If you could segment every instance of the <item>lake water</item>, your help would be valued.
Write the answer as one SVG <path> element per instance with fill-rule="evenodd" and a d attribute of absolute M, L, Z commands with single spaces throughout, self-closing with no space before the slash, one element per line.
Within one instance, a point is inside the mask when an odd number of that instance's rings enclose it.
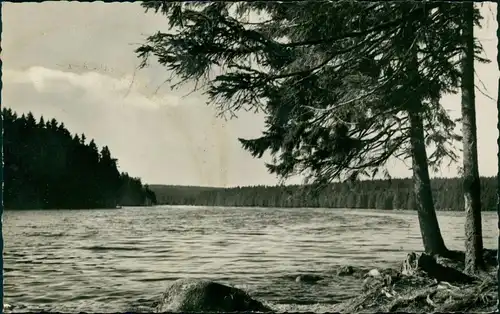
<path fill-rule="evenodd" d="M 242 288 L 281 311 L 329 311 L 333 305 L 359 292 L 359 281 L 346 277 L 333 277 L 314 285 L 298 283 L 293 280 L 297 274 L 312 273 L 329 276 L 342 264 L 371 267 L 386 266 L 400 262 L 408 251 L 421 250 L 422 246 L 416 214 L 412 212 L 395 212 L 325 209 L 206 208 L 198 207 L 127 208 L 110 210 L 8 211 L 4 213 L 5 261 L 5 302 L 17 306 L 19 311 L 102 312 L 123 312 L 141 304 L 146 305 L 163 292 L 168 281 L 186 277 L 209 278 Z M 442 233 L 450 249 L 463 249 L 463 213 L 455 212 L 438 213 Z M 490 249 L 496 246 L 496 213 L 483 213 L 484 245 Z"/>

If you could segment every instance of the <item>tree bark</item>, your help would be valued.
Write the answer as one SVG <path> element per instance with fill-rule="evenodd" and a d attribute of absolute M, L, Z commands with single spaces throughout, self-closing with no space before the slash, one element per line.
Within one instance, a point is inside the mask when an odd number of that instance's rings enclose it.
<path fill-rule="evenodd" d="M 445 256 L 448 252 L 441 234 L 440 229 L 435 210 L 428 168 L 426 149 L 424 139 L 423 121 L 418 111 L 409 110 L 410 126 L 410 134 L 411 148 L 414 191 L 420 228 L 425 252 L 430 255 L 441 255 Z"/>
<path fill-rule="evenodd" d="M 481 215 L 481 201 L 480 197 L 481 191 L 478 167 L 477 142 L 476 114 L 475 107 L 474 62 L 474 32 L 473 34 L 474 25 L 473 18 L 474 2 L 464 2 L 463 6 L 464 20 L 463 35 L 465 46 L 465 52 L 462 58 L 462 69 L 461 88 L 462 92 L 461 103 L 462 118 L 463 146 L 463 184 L 465 211 L 466 220 L 465 223 L 465 273 L 473 274 L 483 267 L 483 249 Z"/>
<path fill-rule="evenodd" d="M 3 197 L 4 185 L 4 163 L 3 142 L 4 138 L 3 117 L 0 117 L 0 168 L 0 182 L 1 186 L 0 197 L 0 253 L 2 257 L 0 260 L 0 266 L 2 270 L 2 274 L 0 282 L 0 303 L 2 307 L 2 314 L 4 310 L 4 278 L 3 276 L 4 262 L 3 258 L 4 254 L 3 221 L 3 217 L 4 201 Z M 2 60 L 0 58 L 0 90 L 3 87 L 1 69 L 2 71 L 3 65 Z M 0 21 L 2 17 L 2 4 L 0 1 Z M 0 94 L 0 102 L 2 100 Z M 0 46 L 0 52 L 2 50 Z"/>
<path fill-rule="evenodd" d="M 500 282 L 500 76 L 498 79 L 497 110 L 497 129 L 499 133 L 497 140 L 497 212 L 498 218 L 497 231 L 498 235 L 497 260 L 497 281 Z M 500 71 L 500 3 L 497 1 L 497 60 L 497 67 Z M 500 312 L 500 283 L 497 286 L 497 312 Z"/>
<path fill-rule="evenodd" d="M 441 233 L 435 210 L 428 167 L 428 160 L 426 151 L 424 130 L 422 114 L 422 101 L 421 97 L 417 91 L 410 89 L 408 92 L 407 110 L 410 122 L 410 140 L 415 201 L 424 248 L 426 253 L 432 255 L 439 255 L 446 256 L 449 252 L 444 243 Z M 418 86 L 420 83 L 420 74 L 418 70 L 418 64 L 417 45 L 413 44 L 414 32 L 412 25 L 409 22 L 405 29 L 407 36 L 408 49 L 411 54 L 407 69 L 408 79 L 413 82 L 413 86 Z"/>

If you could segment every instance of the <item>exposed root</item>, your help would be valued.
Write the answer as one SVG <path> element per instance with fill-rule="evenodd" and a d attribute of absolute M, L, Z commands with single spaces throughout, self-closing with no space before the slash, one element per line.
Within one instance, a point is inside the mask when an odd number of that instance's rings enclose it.
<path fill-rule="evenodd" d="M 369 276 L 363 283 L 363 294 L 338 306 L 335 311 L 348 312 L 472 312 L 491 312 L 496 309 L 497 295 L 497 281 L 494 267 L 489 267 L 490 273 L 486 272 L 479 277 L 472 277 L 464 274 L 459 261 L 454 261 L 450 259 L 434 258 L 424 254 L 420 255 L 411 252 L 405 260 L 399 272 L 394 270 L 381 270 L 379 276 Z"/>
<path fill-rule="evenodd" d="M 393 312 L 407 307 L 413 303 L 420 303 L 424 300 L 427 304 L 431 304 L 434 308 L 434 303 L 431 298 L 436 294 L 437 290 L 436 288 L 427 288 L 420 291 L 416 291 L 416 292 L 408 296 L 400 296 L 388 304 L 386 312 Z"/>

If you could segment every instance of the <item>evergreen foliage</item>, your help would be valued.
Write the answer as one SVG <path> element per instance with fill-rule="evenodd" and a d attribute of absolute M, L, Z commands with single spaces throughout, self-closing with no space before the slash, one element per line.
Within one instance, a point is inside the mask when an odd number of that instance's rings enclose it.
<path fill-rule="evenodd" d="M 149 1 L 141 4 L 148 10 L 159 11 L 167 17 L 171 28 L 148 37 L 145 44 L 136 50 L 145 67 L 151 55 L 180 79 L 179 83 L 196 82 L 196 86 L 207 93 L 209 103 L 216 106 L 220 113 L 234 115 L 240 110 L 262 110 L 266 115 L 266 126 L 260 137 L 252 139 L 240 139 L 243 147 L 255 157 L 262 157 L 266 151 L 273 156 L 273 162 L 268 165 L 270 172 L 284 178 L 299 173 L 319 183 L 376 173 L 384 169 L 390 156 L 410 158 L 410 120 L 408 111 L 415 111 L 422 120 L 425 143 L 436 147 L 427 159 L 430 166 L 439 167 L 443 157 L 456 158 L 452 143 L 461 138 L 454 131 L 456 124 L 439 102 L 442 94 L 458 92 L 460 74 L 458 63 L 463 48 L 458 21 L 462 20 L 461 6 L 444 3 L 401 2 L 389 3 L 303 1 L 299 2 L 174 2 Z M 249 22 L 247 15 L 261 13 L 266 15 L 265 21 Z M 414 61 L 409 57 L 411 48 L 418 56 Z M 479 23 L 480 17 L 476 9 L 473 21 Z M 476 41 L 475 51 L 478 55 L 482 48 Z M 487 61 L 476 55 L 477 61 Z"/>
<path fill-rule="evenodd" d="M 2 115 L 4 130 L 4 207 L 10 209 L 72 209 L 113 208 L 118 205 L 131 206 L 154 204 L 156 200 L 155 194 L 147 186 L 143 186 L 139 178 L 130 177 L 127 173 L 119 173 L 117 159 L 113 158 L 108 147 L 104 146 L 100 151 L 93 139 L 88 143 L 85 135 L 72 134 L 65 128 L 64 123 L 60 123 L 54 119 L 47 121 L 42 117 L 37 121 L 31 112 L 26 115 L 19 116 L 10 109 L 3 108 Z"/>
<path fill-rule="evenodd" d="M 415 210 L 415 200 L 413 196 L 413 181 L 409 178 L 403 179 L 355 181 L 351 183 L 332 183 L 318 192 L 314 186 L 293 185 L 271 186 L 254 186 L 225 188 L 155 185 L 149 186 L 156 194 L 159 204 L 178 205 L 223 206 L 292 207 L 350 208 L 371 209 L 402 210 Z M 463 183 L 461 178 L 437 178 L 432 180 L 433 193 L 436 204 L 436 209 L 442 210 L 464 211 Z M 482 198 L 481 198 L 483 211 L 494 211 L 496 207 L 496 177 L 481 177 Z"/>

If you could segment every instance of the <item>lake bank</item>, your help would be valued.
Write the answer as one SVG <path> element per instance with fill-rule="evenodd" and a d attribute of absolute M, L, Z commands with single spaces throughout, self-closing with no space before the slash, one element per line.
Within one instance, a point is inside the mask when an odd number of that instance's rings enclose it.
<path fill-rule="evenodd" d="M 337 210 L 362 211 L 393 212 L 399 213 L 402 212 L 416 212 L 415 210 L 401 209 L 391 209 L 361 208 L 331 207 L 297 207 L 275 206 L 270 206 L 266 207 L 260 206 L 234 205 L 210 205 L 210 206 L 191 204 L 185 204 L 181 205 L 175 204 L 158 204 L 154 205 L 150 204 L 145 204 L 141 205 L 122 205 L 115 207 L 107 207 L 85 208 L 81 207 L 69 208 L 4 208 L 5 211 L 32 211 L 55 210 L 103 210 L 127 208 L 149 207 L 178 208 L 205 208 L 209 207 L 218 208 L 253 209 L 293 209 L 314 210 L 318 209 Z M 464 209 L 444 208 L 436 208 L 436 212 L 464 212 Z M 496 212 L 495 210 L 483 210 L 484 213 L 491 213 Z"/>
<path fill-rule="evenodd" d="M 298 284 L 311 286 L 318 285 L 330 276 L 348 279 L 356 278 L 359 285 L 359 294 L 341 302 L 336 302 L 332 295 L 332 305 L 327 311 L 332 312 L 357 313 L 396 312 L 422 313 L 437 312 L 495 312 L 497 299 L 496 256 L 497 250 L 485 249 L 484 254 L 485 268 L 475 275 L 468 275 L 463 272 L 465 253 L 454 250 L 452 258 L 433 257 L 420 253 L 409 253 L 399 267 L 366 269 L 345 265 L 338 268 L 334 274 L 325 274 L 321 275 L 303 274 L 296 277 L 294 281 Z M 239 311 L 284 312 L 283 308 L 255 297 L 248 291 L 213 281 L 190 279 L 181 279 L 167 286 L 166 291 L 147 306 L 133 308 L 137 312 L 163 312 L 168 311 L 181 312 L 186 311 L 235 312 Z M 296 308 L 294 312 L 302 312 Z"/>
<path fill-rule="evenodd" d="M 184 207 L 191 208 L 205 208 L 209 207 L 220 208 L 226 208 L 249 209 L 262 209 L 266 208 L 271 209 L 297 209 L 312 210 L 317 209 L 338 210 L 361 211 L 393 212 L 399 213 L 402 212 L 412 212 L 416 214 L 416 210 L 400 209 L 387 209 L 365 208 L 358 208 L 336 207 L 300 207 L 272 206 L 265 207 L 261 206 L 231 205 L 210 205 L 210 206 L 191 204 L 185 204 L 181 205 L 175 204 L 157 204 L 156 207 L 171 207 L 180 208 Z M 464 212 L 464 209 L 444 208 L 440 209 L 436 208 L 436 212 Z M 488 213 L 496 213 L 496 210 L 484 210 L 481 212 Z"/>
<path fill-rule="evenodd" d="M 301 274 L 294 280 L 297 284 L 309 286 L 321 285 L 321 281 L 331 276 L 347 279 L 355 278 L 359 285 L 359 294 L 339 303 L 332 295 L 331 306 L 324 304 L 320 307 L 311 300 L 308 307 L 288 307 L 263 300 L 250 291 L 239 289 L 228 283 L 221 285 L 218 281 L 202 280 L 190 278 L 176 280 L 169 284 L 153 298 L 139 300 L 127 308 L 128 312 L 144 313 L 172 311 L 177 312 L 193 311 L 200 312 L 218 312 L 253 311 L 282 313 L 289 312 L 293 308 L 293 312 L 340 312 L 345 313 L 406 312 L 410 313 L 477 312 L 492 312 L 496 311 L 497 290 L 495 250 L 489 250 L 485 255 L 488 268 L 471 282 L 467 282 L 449 276 L 449 281 L 438 280 L 432 275 L 422 269 L 404 266 L 408 260 L 403 261 L 400 268 L 380 268 L 368 269 L 345 265 L 337 269 L 335 274 L 313 275 Z M 461 261 L 437 258 L 437 263 L 460 272 L 464 266 Z M 4 313 L 26 312 L 27 307 L 21 304 L 4 304 Z"/>
<path fill-rule="evenodd" d="M 153 207 L 157 205 L 148 205 L 144 204 L 146 205 L 121 205 L 105 207 L 97 207 L 93 208 L 85 207 L 63 208 L 5 208 L 2 210 L 7 211 L 63 211 L 70 210 L 68 211 L 89 210 L 107 210 L 131 208 L 144 207 Z"/>
<path fill-rule="evenodd" d="M 400 270 L 386 269 L 375 272 L 363 282 L 363 293 L 335 307 L 335 311 L 352 313 L 369 312 L 406 312 L 410 313 L 449 312 L 494 312 L 497 307 L 498 291 L 496 250 L 485 250 L 483 255 L 486 267 L 474 276 L 465 275 L 464 270 L 464 253 L 459 251 L 457 256 L 452 259 L 446 258 L 433 258 L 424 254 L 409 253 Z"/>

